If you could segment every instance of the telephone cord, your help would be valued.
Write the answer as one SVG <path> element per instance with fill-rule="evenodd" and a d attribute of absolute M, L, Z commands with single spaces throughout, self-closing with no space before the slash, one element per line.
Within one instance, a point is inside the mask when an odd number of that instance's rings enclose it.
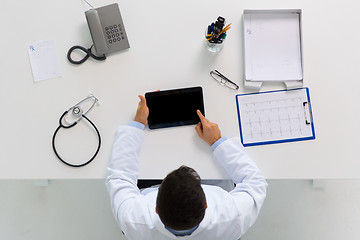
<path fill-rule="evenodd" d="M 81 64 L 85 62 L 90 56 L 96 60 L 101 61 L 105 60 L 106 58 L 106 56 L 104 55 L 99 57 L 99 56 L 94 55 L 91 51 L 93 45 L 88 49 L 87 49 L 84 47 L 76 45 L 70 48 L 67 54 L 67 57 L 70 62 L 74 64 Z M 77 61 L 76 61 L 71 58 L 71 53 L 76 49 L 77 49 L 81 50 L 87 54 L 81 60 Z"/>

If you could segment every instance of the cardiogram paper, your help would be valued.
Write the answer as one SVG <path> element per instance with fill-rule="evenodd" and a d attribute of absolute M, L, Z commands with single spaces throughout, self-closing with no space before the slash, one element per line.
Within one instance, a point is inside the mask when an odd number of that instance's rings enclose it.
<path fill-rule="evenodd" d="M 310 110 L 307 104 L 304 107 L 304 102 L 308 104 L 308 99 L 306 89 L 296 89 L 298 90 L 266 92 L 257 94 L 251 94 L 237 95 L 239 122 L 242 141 L 244 145 L 248 144 L 274 142 L 288 140 L 308 138 L 314 137 L 311 121 L 311 119 L 308 119 L 310 115 Z"/>

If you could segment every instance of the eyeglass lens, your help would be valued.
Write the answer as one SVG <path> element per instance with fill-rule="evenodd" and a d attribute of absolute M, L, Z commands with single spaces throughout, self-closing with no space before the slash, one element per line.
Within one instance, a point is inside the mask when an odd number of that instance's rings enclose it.
<path fill-rule="evenodd" d="M 217 73 L 213 71 L 210 72 L 212 73 L 210 73 L 213 78 L 217 81 L 224 85 L 225 85 L 230 88 L 236 90 L 238 89 L 238 86 L 235 84 L 231 82 L 226 79 L 225 79 Z"/>
<path fill-rule="evenodd" d="M 238 88 L 238 86 L 231 82 L 227 81 L 225 83 L 226 87 L 227 85 L 230 89 L 231 88 L 235 90 L 239 89 Z"/>

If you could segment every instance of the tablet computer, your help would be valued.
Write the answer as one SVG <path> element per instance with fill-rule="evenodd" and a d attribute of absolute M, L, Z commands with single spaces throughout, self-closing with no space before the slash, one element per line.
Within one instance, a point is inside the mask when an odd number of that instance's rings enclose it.
<path fill-rule="evenodd" d="M 154 129 L 187 125 L 197 124 L 200 120 L 197 114 L 197 109 L 199 109 L 205 117 L 204 108 L 202 87 L 193 87 L 191 88 L 186 88 L 162 91 L 151 92 L 147 92 L 145 96 L 149 110 L 148 124 L 150 129 Z"/>

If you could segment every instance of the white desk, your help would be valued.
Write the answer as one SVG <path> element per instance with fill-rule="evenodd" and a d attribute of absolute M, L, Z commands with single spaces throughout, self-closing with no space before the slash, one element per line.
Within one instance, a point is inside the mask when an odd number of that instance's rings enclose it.
<path fill-rule="evenodd" d="M 235 94 L 247 92 L 243 87 L 242 14 L 244 9 L 260 9 L 299 8 L 303 10 L 304 85 L 310 88 L 317 140 L 246 148 L 268 179 L 347 179 L 360 178 L 360 162 L 358 140 L 360 133 L 359 95 L 360 83 L 360 35 L 358 29 L 360 22 L 355 1 L 335 2 L 324 1 L 316 2 L 308 0 L 292 2 L 278 0 L 272 1 L 231 1 L 221 2 L 213 0 L 179 1 L 154 0 L 150 1 L 118 1 L 131 46 L 129 50 L 110 55 L 104 63 L 90 60 L 79 66 L 71 65 L 66 58 L 67 50 L 74 45 L 91 46 L 91 40 L 84 14 L 88 7 L 80 0 L 55 1 L 35 0 L 31 1 L 6 1 L 2 3 L 1 29 L 0 88 L 1 107 L 0 142 L 0 178 L 7 179 L 24 178 L 37 179 L 104 178 L 106 165 L 110 156 L 114 134 L 119 124 L 126 124 L 133 119 L 138 103 L 137 95 L 157 89 L 169 89 L 196 86 L 203 86 L 206 117 L 219 124 L 224 136 L 239 136 Z M 193 126 L 182 127 L 152 131 L 147 130 L 140 158 L 140 178 L 162 178 L 170 171 L 184 164 L 195 168 L 203 178 L 219 178 L 227 176 L 212 157 L 211 149 L 197 136 Z M 67 167 L 56 158 L 51 148 L 51 138 L 61 114 L 78 101 L 87 96 L 91 92 L 99 98 L 100 104 L 87 115 L 100 129 L 103 142 L 99 155 L 90 165 L 77 169 Z M 34 83 L 27 51 L 28 45 L 33 42 L 55 37 L 63 75 L 61 78 Z M 64 158 L 87 158 L 86 153 L 90 156 L 97 143 L 95 135 L 83 125 L 59 136 L 59 140 Z M 224 16 L 228 23 L 232 23 L 223 51 L 216 55 L 207 51 L 203 45 L 205 27 L 219 15 Z M 242 87 L 236 92 L 220 85 L 209 77 L 209 72 L 216 68 Z M 93 6 L 109 5 L 113 0 L 91 0 Z M 262 90 L 283 88 L 281 84 L 265 85 Z M 75 145 L 79 152 L 69 150 Z M 83 138 L 76 138 L 83 133 Z"/>

